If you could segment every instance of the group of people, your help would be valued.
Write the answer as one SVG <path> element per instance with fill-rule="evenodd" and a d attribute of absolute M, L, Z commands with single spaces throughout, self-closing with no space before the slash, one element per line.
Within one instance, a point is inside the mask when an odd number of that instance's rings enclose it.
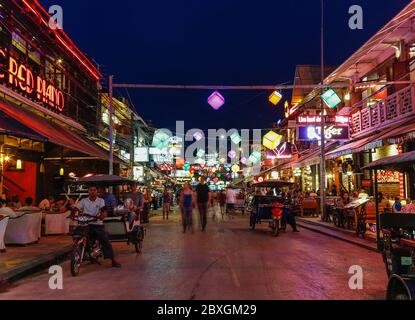
<path fill-rule="evenodd" d="M 7 216 L 11 218 L 15 218 L 20 216 L 26 213 L 34 212 L 38 212 L 43 210 L 41 207 L 41 203 L 37 206 L 36 206 L 32 197 L 26 197 L 23 204 L 20 201 L 19 196 L 15 195 L 10 202 L 7 202 L 6 199 L 0 198 L 0 216 Z"/>
<path fill-rule="evenodd" d="M 185 184 L 178 197 L 178 203 L 182 212 L 183 232 L 190 230 L 194 233 L 193 224 L 193 210 L 197 208 L 199 213 L 200 227 L 202 232 L 206 231 L 208 219 L 208 212 L 211 207 L 213 210 L 213 219 L 215 219 L 216 214 L 214 209 L 219 208 L 223 220 L 228 212 L 231 216 L 234 213 L 238 195 L 245 197 L 245 195 L 240 195 L 238 190 L 234 189 L 229 189 L 226 191 L 212 192 L 206 182 L 205 177 L 201 177 L 198 185 L 193 189 L 189 183 Z"/>

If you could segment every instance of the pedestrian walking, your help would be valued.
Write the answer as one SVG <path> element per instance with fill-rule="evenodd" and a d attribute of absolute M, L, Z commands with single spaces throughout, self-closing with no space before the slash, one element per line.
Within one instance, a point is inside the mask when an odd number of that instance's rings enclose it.
<path fill-rule="evenodd" d="M 202 176 L 200 179 L 200 183 L 199 184 L 196 188 L 196 194 L 198 210 L 199 210 L 200 220 L 202 232 L 206 231 L 207 221 L 207 213 L 210 201 L 210 190 L 206 183 L 205 177 Z"/>
<path fill-rule="evenodd" d="M 222 220 L 224 220 L 225 215 L 226 211 L 226 195 L 224 191 L 222 189 L 218 195 L 218 200 L 220 208 L 220 212 L 222 216 Z"/>
<path fill-rule="evenodd" d="M 192 230 L 192 234 L 194 232 L 193 225 L 193 220 L 192 218 L 193 214 L 193 210 L 195 206 L 195 199 L 193 191 L 191 188 L 190 184 L 186 183 L 180 195 L 179 200 L 179 205 L 181 209 L 182 215 L 183 233 L 186 233 L 186 230 Z"/>
<path fill-rule="evenodd" d="M 235 213 L 235 207 L 237 200 L 237 196 L 236 192 L 238 192 L 234 189 L 230 188 L 227 190 L 226 197 L 226 204 L 227 202 L 226 212 L 229 213 L 229 217 L 233 217 Z"/>
<path fill-rule="evenodd" d="M 169 220 L 169 216 L 171 205 L 171 197 L 167 189 L 165 189 L 163 195 L 163 220 Z"/>

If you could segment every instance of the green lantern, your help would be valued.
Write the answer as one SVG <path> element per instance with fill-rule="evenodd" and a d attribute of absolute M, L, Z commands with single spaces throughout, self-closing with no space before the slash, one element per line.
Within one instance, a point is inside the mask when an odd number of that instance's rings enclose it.
<path fill-rule="evenodd" d="M 342 101 L 335 91 L 331 88 L 321 95 L 321 97 L 327 106 L 331 109 L 336 108 Z"/>

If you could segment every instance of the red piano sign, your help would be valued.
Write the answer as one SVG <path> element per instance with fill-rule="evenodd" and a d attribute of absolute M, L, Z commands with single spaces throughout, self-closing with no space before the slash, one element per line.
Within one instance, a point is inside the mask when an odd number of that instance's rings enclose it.
<path fill-rule="evenodd" d="M 6 52 L 0 49 L 0 57 L 1 61 L 5 61 L 4 63 L 0 63 L 0 80 L 5 81 L 10 85 L 38 101 L 44 103 L 50 107 L 57 110 L 62 111 L 65 106 L 65 101 L 63 92 L 47 81 L 39 75 L 34 74 L 31 68 L 22 63 L 19 62 L 11 56 L 7 58 Z"/>

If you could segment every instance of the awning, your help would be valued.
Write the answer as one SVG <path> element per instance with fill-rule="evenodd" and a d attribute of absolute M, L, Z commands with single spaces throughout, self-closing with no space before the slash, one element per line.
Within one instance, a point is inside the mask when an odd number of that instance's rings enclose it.
<path fill-rule="evenodd" d="M 410 152 L 399 155 L 384 158 L 373 162 L 363 168 L 365 170 L 385 169 L 406 170 L 414 170 L 415 156 L 415 151 Z"/>
<path fill-rule="evenodd" d="M 29 112 L 23 109 L 18 109 L 3 102 L 0 102 L 0 110 L 8 116 L 28 128 L 47 139 L 49 142 L 80 152 L 89 156 L 100 158 L 98 159 L 108 160 L 109 156 L 107 152 L 101 149 L 93 143 L 88 141 L 76 133 L 68 129 Z"/>
<path fill-rule="evenodd" d="M 401 125 L 394 129 L 386 133 L 380 137 L 380 139 L 392 144 L 401 143 L 410 140 L 415 139 L 415 122 L 414 124 L 413 122 L 406 125 Z"/>
<path fill-rule="evenodd" d="M 305 155 L 297 161 L 293 163 L 292 164 L 292 168 L 300 168 L 302 167 L 315 165 L 320 163 L 321 159 L 321 148 L 319 147 L 314 149 L 307 154 Z M 331 142 L 325 146 L 325 151 L 326 153 L 334 148 L 337 142 Z"/>
<path fill-rule="evenodd" d="M 328 160 L 337 158 L 341 156 L 347 155 L 360 152 L 366 150 L 368 150 L 383 146 L 383 140 L 380 134 L 357 140 L 353 142 L 340 146 L 332 151 L 327 153 L 326 156 Z"/>
<path fill-rule="evenodd" d="M 13 136 L 21 138 L 25 138 L 37 141 L 46 142 L 47 140 L 46 138 L 40 135 L 28 127 L 1 111 L 0 112 L 0 134 Z"/>

